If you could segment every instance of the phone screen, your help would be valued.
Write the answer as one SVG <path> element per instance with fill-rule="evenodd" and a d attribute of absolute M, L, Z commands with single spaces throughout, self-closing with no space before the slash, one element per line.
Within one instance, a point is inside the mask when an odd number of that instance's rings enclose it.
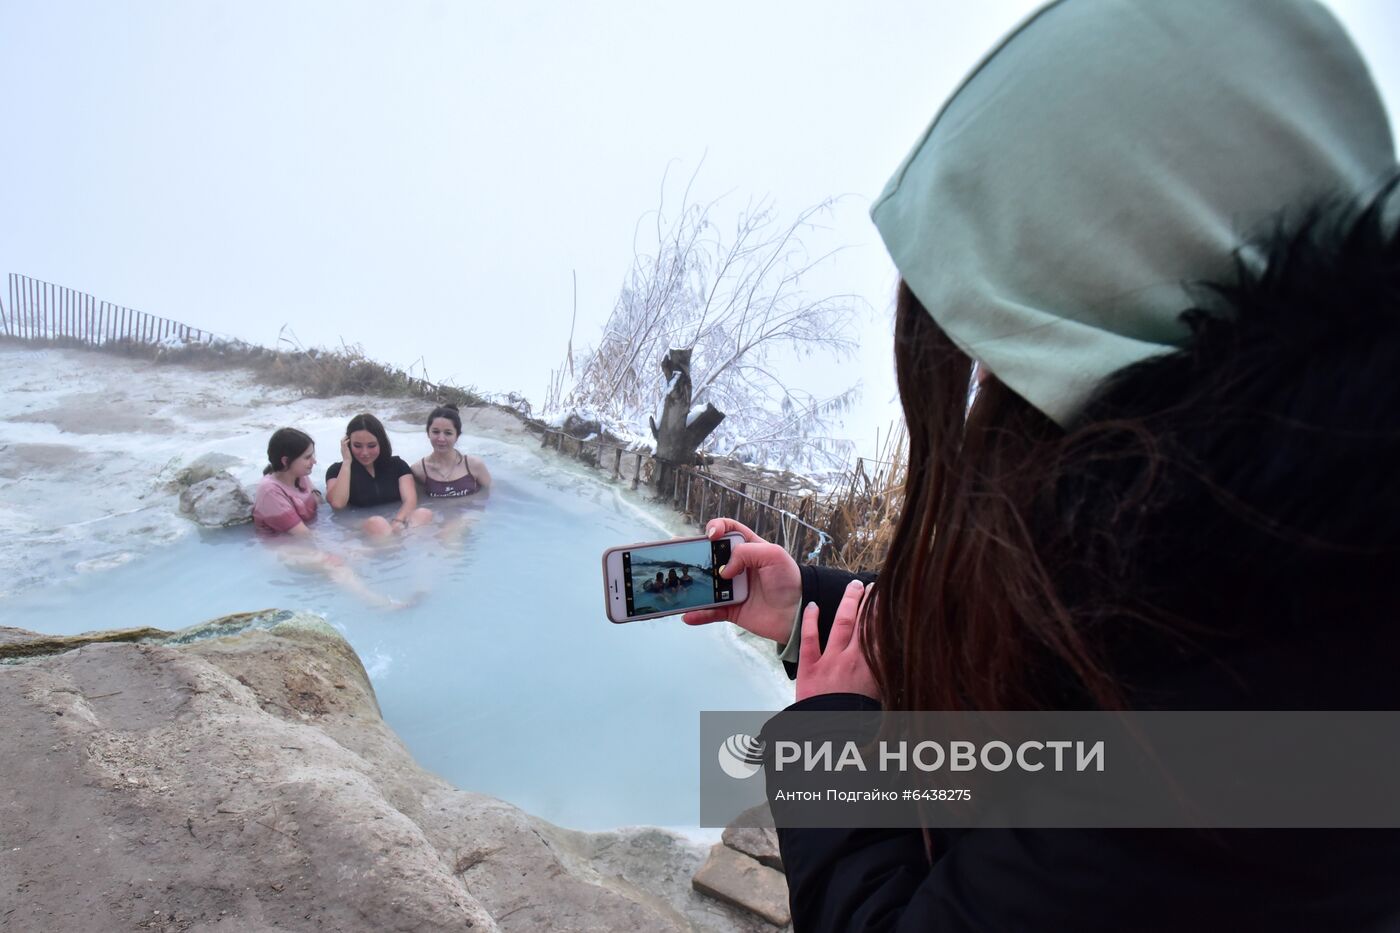
<path fill-rule="evenodd" d="M 716 570 L 729 561 L 731 543 L 727 538 L 715 540 L 695 540 L 648 546 L 621 552 L 628 618 L 658 612 L 672 613 L 733 599 L 733 582 L 719 577 Z"/>

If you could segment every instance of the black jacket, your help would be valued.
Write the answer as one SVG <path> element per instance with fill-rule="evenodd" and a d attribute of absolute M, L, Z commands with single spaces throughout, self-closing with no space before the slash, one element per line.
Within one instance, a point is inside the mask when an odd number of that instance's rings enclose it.
<path fill-rule="evenodd" d="M 980 830 L 931 832 L 932 862 L 921 830 L 779 829 L 778 836 L 789 887 L 794 931 L 1105 931 L 1400 931 L 1400 832 L 1381 830 L 1229 831 L 1207 836 L 1186 831 L 1142 830 Z M 1329 640 L 1326 636 L 1244 649 L 1257 657 L 1244 673 L 1257 694 L 1273 693 L 1276 707 L 1393 708 L 1397 690 L 1393 670 L 1400 653 L 1397 638 Z M 1181 685 L 1177 708 L 1212 708 L 1224 693 L 1239 689 L 1233 678 L 1188 666 L 1162 676 Z M 823 645 L 845 584 L 856 575 L 826 568 L 803 567 L 803 602 L 818 601 Z M 831 694 L 802 700 L 789 709 L 873 709 L 879 705 L 859 695 Z M 1297 702 L 1328 696 L 1333 702 Z"/>

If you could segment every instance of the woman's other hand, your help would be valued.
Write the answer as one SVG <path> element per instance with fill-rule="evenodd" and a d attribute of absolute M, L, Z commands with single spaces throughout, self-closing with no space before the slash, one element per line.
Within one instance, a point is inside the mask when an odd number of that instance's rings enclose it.
<path fill-rule="evenodd" d="M 348 470 L 351 462 L 352 456 L 350 446 L 350 439 L 348 435 L 341 439 L 340 444 L 340 449 L 341 461 L 345 466 L 344 468 Z"/>
<path fill-rule="evenodd" d="M 818 624 L 819 611 L 816 603 L 809 603 L 804 610 L 795 697 L 800 701 L 812 696 L 835 693 L 853 693 L 880 700 L 879 692 L 860 644 L 860 633 L 865 615 L 862 608 L 865 585 L 854 579 L 848 586 L 837 609 L 825 649 L 820 648 Z"/>
<path fill-rule="evenodd" d="M 697 610 L 683 614 L 685 624 L 698 625 L 727 620 L 755 634 L 784 644 L 791 634 L 793 623 L 801 596 L 801 574 L 796 562 L 782 547 L 765 541 L 745 526 L 731 519 L 714 519 L 707 524 L 707 536 L 712 540 L 735 531 L 743 536 L 744 542 L 734 546 L 728 562 L 720 570 L 720 577 L 731 580 L 740 572 L 748 572 L 748 595 L 745 601 L 734 606 Z"/>

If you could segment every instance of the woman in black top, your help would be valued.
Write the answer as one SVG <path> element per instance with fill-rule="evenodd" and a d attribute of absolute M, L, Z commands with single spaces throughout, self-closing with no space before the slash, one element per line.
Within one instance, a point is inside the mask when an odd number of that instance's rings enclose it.
<path fill-rule="evenodd" d="M 351 418 L 341 442 L 341 461 L 331 465 L 326 472 L 326 500 L 336 510 L 348 507 L 364 508 L 399 502 L 399 507 L 391 520 L 377 514 L 364 521 L 363 529 L 370 535 L 386 535 L 433 521 L 430 511 L 417 507 L 417 495 L 412 471 L 408 464 L 392 453 L 392 447 L 382 423 L 372 414 L 364 413 Z M 349 463 L 348 471 L 342 468 Z"/>
<path fill-rule="evenodd" d="M 796 666 L 798 709 L 983 710 L 1354 710 L 1399 708 L 1400 488 L 1400 242 L 1394 151 L 1384 110 L 1357 51 L 1326 9 L 1305 0 L 1238 3 L 1219 0 L 1062 0 L 1043 9 L 1001 43 L 954 94 L 871 211 L 900 274 L 894 356 L 909 435 L 908 479 L 892 545 L 878 577 L 796 565 L 783 550 L 727 519 L 710 522 L 709 534 L 744 533 L 721 575 L 749 572 L 750 598 L 738 608 L 687 613 L 691 625 L 727 619 L 787 646 Z M 1400 930 L 1400 834 L 1393 830 L 948 830 L 778 830 L 796 930 Z M 969 407 L 974 360 L 985 377 Z"/>

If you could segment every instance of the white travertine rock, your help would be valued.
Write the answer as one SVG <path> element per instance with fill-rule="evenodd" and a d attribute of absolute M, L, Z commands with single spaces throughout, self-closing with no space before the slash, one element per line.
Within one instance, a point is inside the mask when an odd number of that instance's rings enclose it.
<path fill-rule="evenodd" d="M 226 471 L 221 471 L 184 489 L 180 496 L 180 510 L 205 527 L 221 527 L 245 523 L 252 520 L 252 502 L 235 477 Z"/>
<path fill-rule="evenodd" d="M 230 617 L 172 634 L 149 629 L 63 638 L 0 628 L 0 705 L 7 713 L 7 746 L 0 773 L 0 883 L 7 892 L 5 920 L 17 929 L 310 929 L 349 930 L 754 931 L 754 920 L 689 892 L 689 876 L 704 853 L 672 834 L 645 830 L 616 834 L 575 833 L 551 826 L 500 800 L 456 789 L 420 768 L 383 719 L 359 658 L 339 633 L 312 615 L 270 610 Z"/>

